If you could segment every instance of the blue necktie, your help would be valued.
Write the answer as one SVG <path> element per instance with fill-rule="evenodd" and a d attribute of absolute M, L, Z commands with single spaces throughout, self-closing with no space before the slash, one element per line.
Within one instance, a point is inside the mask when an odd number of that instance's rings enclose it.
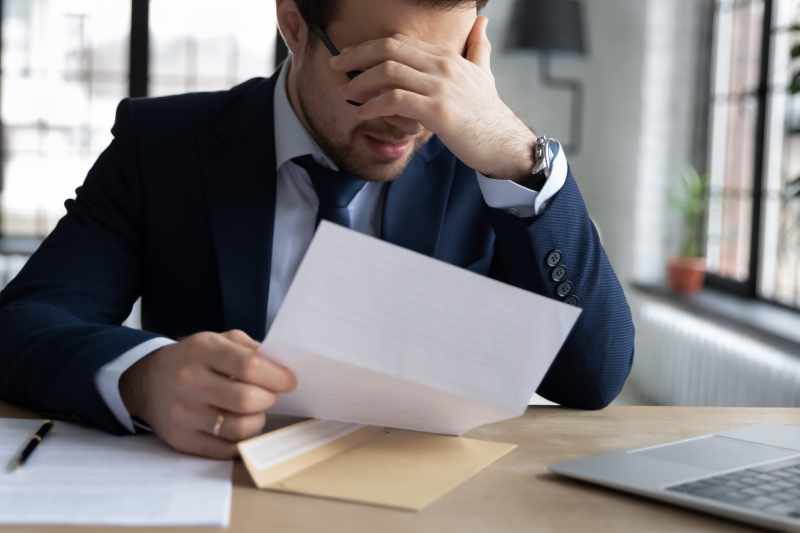
<path fill-rule="evenodd" d="M 307 155 L 291 160 L 307 171 L 319 200 L 319 208 L 316 225 L 323 219 L 350 228 L 350 217 L 347 207 L 356 195 L 365 185 L 365 181 L 349 174 L 327 168 L 317 163 L 311 155 Z"/>

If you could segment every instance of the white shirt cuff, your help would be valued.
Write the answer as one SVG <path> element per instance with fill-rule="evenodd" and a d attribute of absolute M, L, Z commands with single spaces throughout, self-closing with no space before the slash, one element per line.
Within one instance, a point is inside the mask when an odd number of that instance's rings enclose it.
<path fill-rule="evenodd" d="M 122 400 L 118 385 L 123 373 L 144 357 L 161 348 L 175 343 L 175 341 L 165 338 L 155 338 L 138 345 L 104 366 L 95 374 L 95 384 L 101 396 L 118 421 L 132 433 L 135 433 L 134 423 Z"/>
<path fill-rule="evenodd" d="M 553 162 L 551 174 L 543 186 L 542 190 L 538 192 L 523 186 L 514 181 L 489 178 L 476 171 L 478 180 L 484 199 L 489 207 L 496 209 L 504 209 L 517 216 L 527 218 L 541 214 L 546 207 L 549 200 L 557 194 L 565 184 L 568 172 L 568 167 L 566 157 L 562 148 L 557 154 Z"/>

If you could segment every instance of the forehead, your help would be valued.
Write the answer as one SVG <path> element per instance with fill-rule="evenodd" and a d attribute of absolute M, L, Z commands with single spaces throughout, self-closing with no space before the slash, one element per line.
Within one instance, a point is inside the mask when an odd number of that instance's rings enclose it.
<path fill-rule="evenodd" d="M 340 6 L 335 18 L 327 28 L 337 47 L 342 48 L 356 45 L 366 41 L 388 37 L 396 33 L 401 33 L 451 50 L 456 53 L 462 52 L 477 15 L 476 7 L 468 2 L 454 8 L 444 9 L 430 6 L 414 0 L 340 0 Z"/>

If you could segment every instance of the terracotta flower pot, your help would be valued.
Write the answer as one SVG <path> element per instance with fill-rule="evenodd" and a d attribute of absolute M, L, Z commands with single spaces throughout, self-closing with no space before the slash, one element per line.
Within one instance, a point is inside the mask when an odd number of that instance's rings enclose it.
<path fill-rule="evenodd" d="M 699 292 L 704 287 L 705 271 L 705 258 L 681 257 L 674 257 L 669 259 L 668 270 L 668 275 L 669 285 L 672 290 L 677 293 L 690 295 Z"/>

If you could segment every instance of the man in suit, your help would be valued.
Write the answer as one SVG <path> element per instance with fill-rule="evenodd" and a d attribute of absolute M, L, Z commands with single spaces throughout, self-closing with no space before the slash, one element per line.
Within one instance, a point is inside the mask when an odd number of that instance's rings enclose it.
<path fill-rule="evenodd" d="M 633 328 L 629 308 L 558 143 L 535 133 L 509 109 L 498 94 L 491 74 L 487 19 L 477 15 L 487 0 L 384 0 L 377 10 L 372 0 L 277 0 L 278 23 L 292 55 L 270 79 L 253 79 L 228 91 L 125 101 L 118 106 L 113 141 L 94 164 L 63 219 L 0 298 L 0 398 L 56 416 L 121 434 L 150 429 L 177 450 L 220 459 L 236 455 L 234 442 L 260 433 L 275 398 L 297 386 L 292 372 L 258 356 L 256 349 L 271 323 L 321 217 L 507 283 L 583 308 L 583 313 L 537 392 L 566 407 L 600 409 L 615 398 L 629 373 L 633 355 Z M 119 326 L 141 296 L 143 331 Z"/>

